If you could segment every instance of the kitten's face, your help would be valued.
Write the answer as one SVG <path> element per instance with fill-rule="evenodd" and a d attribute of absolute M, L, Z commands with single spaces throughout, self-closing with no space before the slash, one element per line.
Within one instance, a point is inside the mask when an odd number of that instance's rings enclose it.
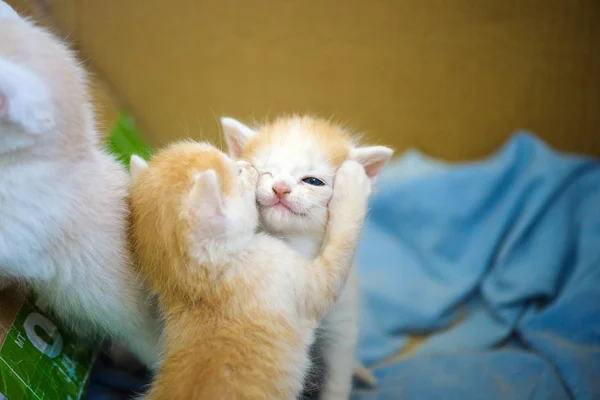
<path fill-rule="evenodd" d="M 282 118 L 254 130 L 231 118 L 225 118 L 221 120 L 230 155 L 235 158 L 249 160 L 259 172 L 259 179 L 256 196 L 259 207 L 261 223 L 268 232 L 286 235 L 303 234 L 314 237 L 324 232 L 328 216 L 327 206 L 333 192 L 334 177 L 337 169 L 345 159 L 354 159 L 363 165 L 369 177 L 375 179 L 384 165 L 388 162 L 393 150 L 380 146 L 355 148 L 349 134 L 341 127 L 322 119 L 305 116 L 301 117 Z"/>
<path fill-rule="evenodd" d="M 261 147 L 247 157 L 259 172 L 259 178 L 256 194 L 262 224 L 266 230 L 276 233 L 289 234 L 306 233 L 310 234 L 322 232 L 328 217 L 327 206 L 333 192 L 333 180 L 338 164 L 330 158 L 317 142 L 292 135 L 286 137 L 270 146 Z"/>

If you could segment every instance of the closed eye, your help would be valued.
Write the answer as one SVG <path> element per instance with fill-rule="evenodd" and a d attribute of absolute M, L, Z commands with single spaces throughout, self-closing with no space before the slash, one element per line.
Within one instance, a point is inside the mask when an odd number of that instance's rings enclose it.
<path fill-rule="evenodd" d="M 305 177 L 307 178 L 303 178 L 302 181 L 310 185 L 315 186 L 324 186 L 325 184 L 324 182 L 317 178 L 313 177 Z"/>

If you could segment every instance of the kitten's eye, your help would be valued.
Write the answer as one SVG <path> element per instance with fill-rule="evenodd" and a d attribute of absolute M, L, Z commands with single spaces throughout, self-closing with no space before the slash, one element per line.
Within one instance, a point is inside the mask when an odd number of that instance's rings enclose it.
<path fill-rule="evenodd" d="M 302 181 L 308 184 L 315 186 L 324 186 L 325 184 L 324 182 L 314 177 L 307 177 L 303 179 L 302 180 Z"/>

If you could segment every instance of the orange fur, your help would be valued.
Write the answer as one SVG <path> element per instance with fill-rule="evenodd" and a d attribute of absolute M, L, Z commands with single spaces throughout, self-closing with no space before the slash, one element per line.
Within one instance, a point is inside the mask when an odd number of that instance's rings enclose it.
<path fill-rule="evenodd" d="M 299 394 L 308 362 L 308 351 L 316 321 L 326 313 L 337 299 L 348 273 L 366 209 L 369 181 L 359 165 L 348 165 L 340 179 L 340 188 L 332 201 L 336 207 L 323 251 L 313 262 L 299 256 L 282 241 L 254 231 L 257 221 L 254 191 L 258 176 L 252 167 L 242 167 L 221 152 L 204 143 L 183 142 L 171 146 L 157 154 L 147 167 L 133 175 L 130 198 L 132 214 L 131 233 L 142 275 L 159 298 L 165 320 L 163 364 L 148 394 L 148 399 L 293 399 Z M 231 204 L 241 207 L 251 206 L 241 212 L 255 215 L 244 222 L 242 214 L 227 223 L 235 225 L 251 224 L 251 230 L 233 230 L 233 236 L 222 236 L 222 231 L 206 231 L 221 216 L 232 212 Z M 211 188 L 221 192 L 223 212 L 213 199 Z M 214 170 L 219 188 L 207 184 L 205 179 Z M 212 214 L 202 211 L 208 204 L 220 211 Z M 228 203 L 241 198 L 247 203 Z M 247 235 L 249 242 L 236 243 Z"/>
<path fill-rule="evenodd" d="M 208 169 L 215 169 L 224 195 L 232 193 L 231 174 L 223 154 L 208 145 L 182 141 L 155 155 L 150 165 L 131 185 L 131 202 L 133 213 L 132 236 L 136 247 L 142 273 L 154 292 L 158 294 L 165 316 L 164 347 L 165 357 L 162 368 L 148 395 L 148 399 L 196 399 L 245 398 L 250 399 L 281 398 L 282 394 L 274 383 L 274 377 L 280 373 L 276 367 L 292 360 L 283 360 L 278 357 L 282 353 L 270 339 L 274 336 L 288 336 L 290 341 L 294 340 L 291 330 L 284 321 L 276 321 L 257 311 L 239 316 L 232 309 L 233 284 L 222 284 L 214 287 L 206 268 L 200 266 L 192 271 L 189 266 L 195 262 L 189 256 L 186 236 L 189 230 L 184 214 L 184 195 L 191 190 L 194 175 Z M 245 296 L 238 291 L 239 298 Z"/>
<path fill-rule="evenodd" d="M 294 330 L 286 320 L 255 311 L 235 317 L 224 310 L 220 313 L 210 306 L 196 306 L 192 309 L 187 310 L 184 305 L 168 312 L 165 336 L 166 347 L 164 364 L 149 394 L 149 399 L 274 399 L 287 398 L 287 388 L 279 387 L 277 377 L 286 375 L 285 366 L 298 361 L 286 356 L 285 348 L 280 345 L 281 341 L 273 341 L 274 337 L 286 337 L 285 343 L 294 344 L 296 340 Z M 225 309 L 227 304 L 221 304 Z"/>
<path fill-rule="evenodd" d="M 307 116 L 296 116 L 294 117 L 280 117 L 271 122 L 259 127 L 256 135 L 248 140 L 244 147 L 243 155 L 244 159 L 251 159 L 256 152 L 267 147 L 273 147 L 278 145 L 290 135 L 295 134 L 302 136 L 302 140 L 309 141 L 313 141 L 318 144 L 319 149 L 328 156 L 329 161 L 333 164 L 335 168 L 339 167 L 346 158 L 355 139 L 342 127 L 322 118 Z"/>
<path fill-rule="evenodd" d="M 143 274 L 154 293 L 164 294 L 164 299 L 177 299 L 194 301 L 203 291 L 208 276 L 190 276 L 188 266 L 191 262 L 188 252 L 186 236 L 189 232 L 186 220 L 179 215 L 183 211 L 183 196 L 191 190 L 194 175 L 211 168 L 216 170 L 221 179 L 220 186 L 224 194 L 230 194 L 232 190 L 228 169 L 220 152 L 206 144 L 190 142 L 179 142 L 158 153 L 151 162 L 152 168 L 142 172 L 139 178 L 132 183 L 130 198 L 131 205 L 135 213 L 133 221 L 132 232 Z"/>

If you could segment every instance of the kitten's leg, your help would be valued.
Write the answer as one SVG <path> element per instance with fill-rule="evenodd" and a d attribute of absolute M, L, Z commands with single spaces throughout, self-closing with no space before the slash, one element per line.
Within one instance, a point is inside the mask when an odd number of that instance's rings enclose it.
<path fill-rule="evenodd" d="M 54 128 L 56 119 L 54 107 L 48 86 L 38 75 L 6 59 L 0 57 L 0 122 L 9 123 L 19 127 L 27 133 L 35 135 L 47 133 Z"/>
<path fill-rule="evenodd" d="M 357 284 L 356 271 L 352 267 L 354 255 L 367 208 L 368 197 L 370 193 L 370 182 L 361 166 L 353 162 L 346 162 L 339 168 L 334 185 L 334 193 L 329 206 L 330 214 L 326 241 L 321 254 L 314 261 L 310 275 L 307 305 L 312 305 L 313 316 L 320 320 L 327 313 L 319 328 L 320 350 L 326 372 L 326 378 L 320 394 L 321 399 L 348 399 L 350 394 L 354 363 L 354 351 L 358 332 L 357 323 Z"/>
<path fill-rule="evenodd" d="M 340 295 L 352 266 L 355 251 L 367 208 L 368 196 L 370 192 L 370 182 L 363 168 L 357 162 L 345 161 L 337 172 L 334 185 L 334 193 L 329 206 L 330 215 L 325 243 L 321 254 L 310 263 L 305 301 L 309 317 L 321 320 L 329 311 Z"/>
<path fill-rule="evenodd" d="M 319 327 L 320 345 L 319 349 L 325 368 L 325 380 L 318 397 L 323 400 L 338 399 L 348 399 L 351 391 L 354 368 L 356 364 L 354 356 L 358 333 L 357 313 L 358 309 L 358 290 L 356 268 L 353 267 L 340 297 L 331 310 L 321 322 Z"/>

